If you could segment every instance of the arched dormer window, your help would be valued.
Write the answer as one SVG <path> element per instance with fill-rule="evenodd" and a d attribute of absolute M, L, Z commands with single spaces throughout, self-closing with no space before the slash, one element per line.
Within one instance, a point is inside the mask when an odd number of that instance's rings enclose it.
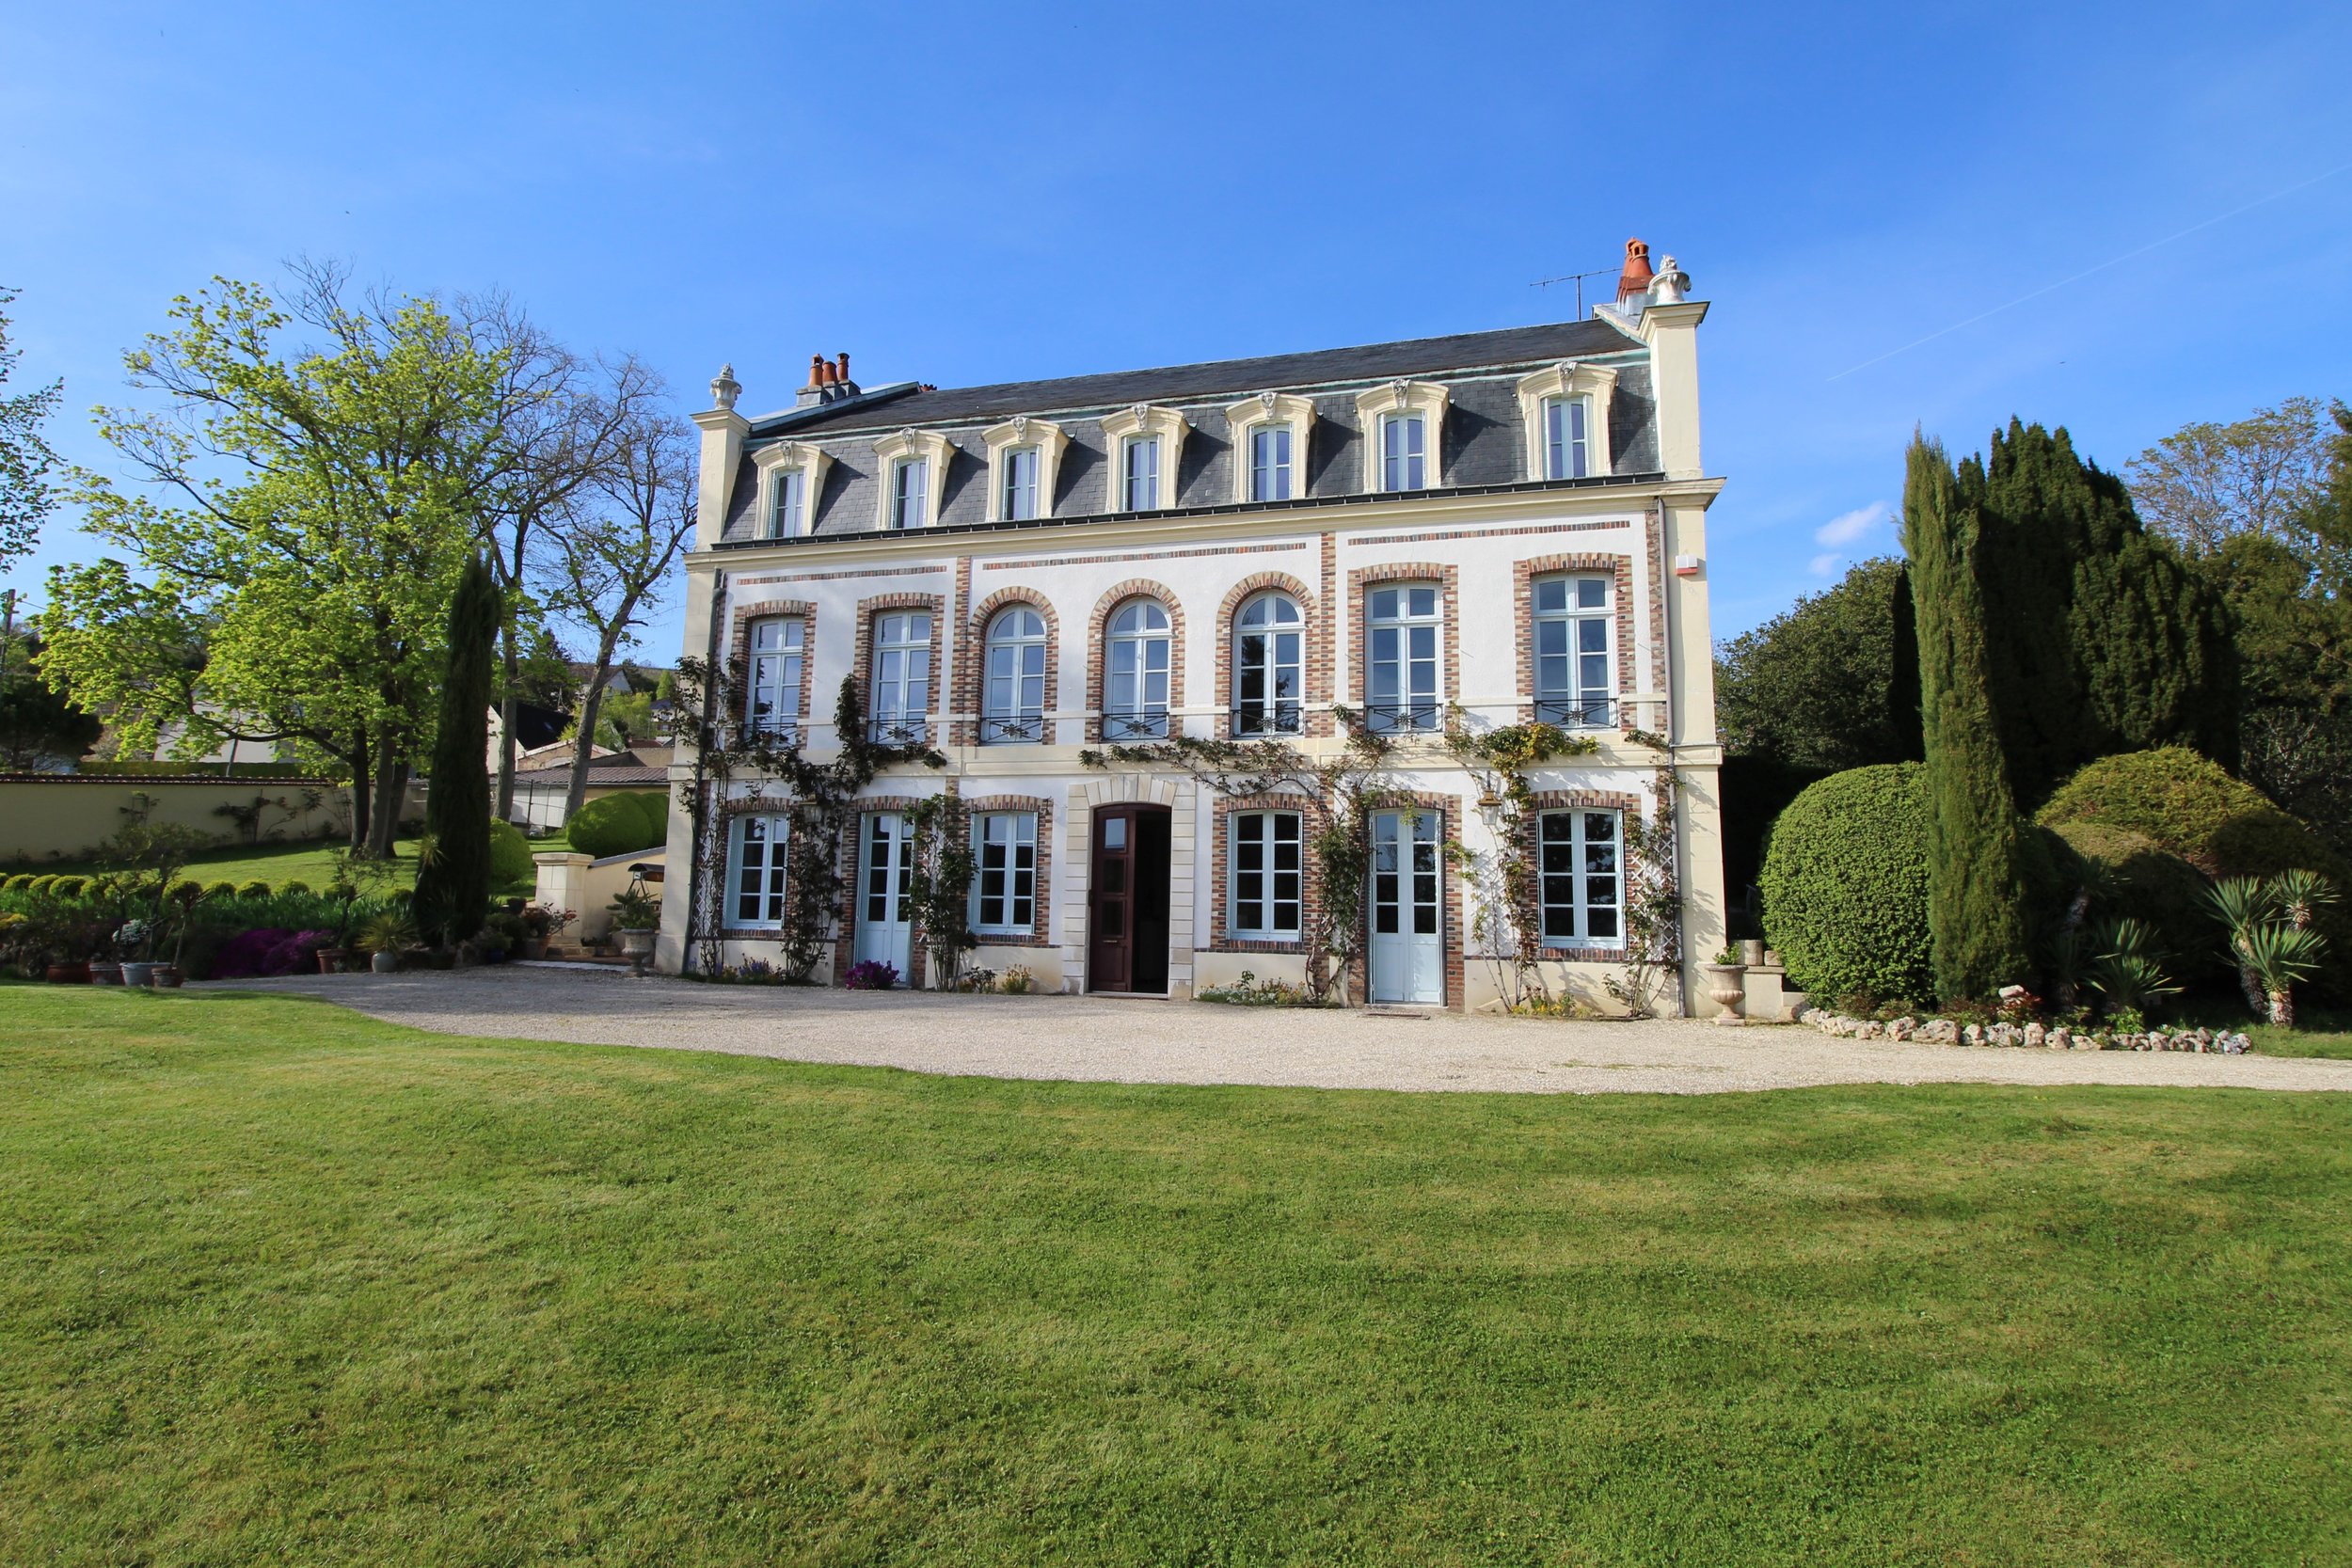
<path fill-rule="evenodd" d="M 760 538 L 782 539 L 804 536 L 813 530 L 831 456 L 821 449 L 806 442 L 780 441 L 758 449 L 752 454 L 759 478 L 755 534 Z"/>
<path fill-rule="evenodd" d="M 1168 734 L 1171 656 L 1170 618 L 1166 608 L 1154 599 L 1137 597 L 1120 606 L 1105 624 L 1104 673 L 1102 734 L 1105 742 L 1163 737 Z"/>
<path fill-rule="evenodd" d="M 1233 733 L 1240 737 L 1299 734 L 1303 726 L 1303 645 L 1304 617 L 1297 603 L 1287 594 L 1272 591 L 1257 594 L 1244 604 L 1233 619 Z"/>
<path fill-rule="evenodd" d="M 1567 361 L 1521 379 L 1518 385 L 1528 461 L 1527 477 L 1534 481 L 1605 476 L 1613 471 L 1609 427 L 1616 372 L 1608 367 Z"/>
<path fill-rule="evenodd" d="M 1048 633 L 1043 617 L 1033 606 L 1015 604 L 1005 607 L 991 619 L 985 632 L 982 708 L 979 739 L 982 744 L 1040 743 L 1045 739 L 1045 707 Z"/>
<path fill-rule="evenodd" d="M 1189 426 L 1182 414 L 1172 409 L 1137 404 L 1105 417 L 1102 422 L 1110 471 L 1109 513 L 1160 510 L 1175 507 L 1183 444 Z"/>
<path fill-rule="evenodd" d="M 948 468 L 955 448 L 941 434 L 905 429 L 874 442 L 878 486 L 877 527 L 884 531 L 919 530 L 937 524 Z"/>
<path fill-rule="evenodd" d="M 1422 490 L 1442 485 L 1442 439 L 1448 395 L 1442 385 L 1399 379 L 1358 394 L 1357 408 L 1364 452 L 1364 492 L 1376 494 Z"/>
<path fill-rule="evenodd" d="M 1053 515 L 1060 458 L 1070 437 L 1057 424 L 1021 415 L 982 432 L 990 455 L 990 498 L 988 515 L 990 521 L 1026 520 Z"/>
<path fill-rule="evenodd" d="M 1313 404 L 1306 397 L 1268 391 L 1229 406 L 1225 411 L 1232 435 L 1234 480 L 1233 500 L 1240 503 L 1284 500 L 1304 495 L 1309 441 L 1315 416 Z"/>

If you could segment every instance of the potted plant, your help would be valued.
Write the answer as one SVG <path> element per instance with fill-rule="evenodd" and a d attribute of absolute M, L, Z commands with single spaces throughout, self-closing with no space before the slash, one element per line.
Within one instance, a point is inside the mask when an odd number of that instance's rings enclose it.
<path fill-rule="evenodd" d="M 356 940 L 358 946 L 371 952 L 370 968 L 374 974 L 390 974 L 399 971 L 403 952 L 420 941 L 416 926 L 405 912 L 396 908 L 388 907 L 376 912 L 358 930 Z"/>
<path fill-rule="evenodd" d="M 519 953 L 527 938 L 527 927 L 519 914 L 501 910 L 494 911 L 485 917 L 483 927 L 477 938 L 485 963 L 501 963 Z"/>
<path fill-rule="evenodd" d="M 153 928 L 151 922 L 135 917 L 125 921 L 117 928 L 113 940 L 119 956 L 120 983 L 128 987 L 144 988 L 151 984 L 154 965 L 149 954 L 153 939 Z"/>
<path fill-rule="evenodd" d="M 163 906 L 168 917 L 172 933 L 171 958 L 156 962 L 152 970 L 151 982 L 156 989 L 177 989 L 183 983 L 184 972 L 182 964 L 188 932 L 194 922 L 195 906 L 204 897 L 204 891 L 197 883 L 184 881 L 172 885 Z"/>
<path fill-rule="evenodd" d="M 356 855 L 347 849 L 338 853 L 328 894 L 338 904 L 332 944 L 320 947 L 316 956 L 320 974 L 347 973 L 359 955 L 354 944 L 355 929 L 360 918 L 362 900 L 386 888 L 395 876 L 390 863 Z"/>
<path fill-rule="evenodd" d="M 1714 961 L 1702 966 L 1708 976 L 1708 994 L 1719 1009 L 1713 1021 L 1718 1027 L 1740 1026 L 1746 1022 L 1741 1013 L 1744 997 L 1744 966 L 1738 948 L 1726 947 L 1718 954 Z"/>
<path fill-rule="evenodd" d="M 635 880 L 607 907 L 612 916 L 614 932 L 619 937 L 622 955 L 632 960 L 637 973 L 643 974 L 646 959 L 650 957 L 659 924 L 661 902 L 659 896 L 647 892 L 641 879 Z"/>
<path fill-rule="evenodd" d="M 521 956 L 526 959 L 540 959 L 545 958 L 550 942 L 577 918 L 574 911 L 533 903 L 518 911 L 525 929 L 521 943 Z"/>

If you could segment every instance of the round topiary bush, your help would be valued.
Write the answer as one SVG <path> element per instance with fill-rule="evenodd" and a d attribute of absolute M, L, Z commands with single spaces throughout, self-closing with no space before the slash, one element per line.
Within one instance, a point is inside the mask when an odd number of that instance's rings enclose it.
<path fill-rule="evenodd" d="M 87 890 L 90 879 L 83 875 L 59 875 L 52 879 L 50 891 L 55 896 L 72 898 L 81 897 Z"/>
<path fill-rule="evenodd" d="M 34 876 L 24 890 L 34 895 L 46 895 L 51 892 L 58 879 L 54 873 Z"/>
<path fill-rule="evenodd" d="M 490 826 L 489 860 L 491 886 L 495 888 L 533 881 L 535 874 L 532 851 L 524 834 L 512 823 L 494 819 Z"/>
<path fill-rule="evenodd" d="M 2221 965 L 2219 951 L 2213 942 L 2216 928 L 2204 898 L 2212 881 L 2190 862 L 2165 849 L 2144 833 L 2094 822 L 2069 821 L 2044 831 L 2055 832 L 2083 863 L 2075 879 L 2099 890 L 2091 911 L 2091 924 L 2120 916 L 2138 919 L 2153 928 L 2174 977 L 2187 977 Z"/>
<path fill-rule="evenodd" d="M 300 879 L 290 879 L 279 885 L 279 895 L 306 895 L 312 894 L 313 890 L 309 883 Z"/>
<path fill-rule="evenodd" d="M 1870 767 L 1836 773 L 1807 787 L 1784 810 L 1772 827 L 1758 880 L 1764 901 L 1763 926 L 1794 984 L 1824 1003 L 1862 991 L 1883 1000 L 1925 1001 L 1933 998 L 1929 917 L 1928 802 L 1922 767 L 1904 764 Z"/>
<path fill-rule="evenodd" d="M 30 873 L 15 873 L 0 881 L 0 892 L 21 892 L 29 888 L 35 877 Z"/>
<path fill-rule="evenodd" d="M 665 842 L 667 834 L 667 796 L 661 791 L 628 791 L 589 801 L 570 818 L 567 831 L 573 849 L 598 859 L 652 848 Z"/>
<path fill-rule="evenodd" d="M 272 887 L 265 879 L 253 879 L 247 881 L 237 889 L 238 895 L 243 897 L 264 898 L 271 896 Z"/>
<path fill-rule="evenodd" d="M 207 900 L 230 899 L 237 896 L 237 889 L 235 884 L 227 880 L 219 880 L 207 885 L 203 891 L 203 897 Z"/>
<path fill-rule="evenodd" d="M 174 901 L 186 904 L 192 904 L 203 898 L 206 893 L 204 886 L 193 879 L 183 879 L 174 882 L 168 891 L 168 896 Z"/>
<path fill-rule="evenodd" d="M 2039 814 L 2041 823 L 2069 835 L 2084 827 L 2138 835 L 2156 850 L 2177 858 L 2209 878 L 2266 877 L 2290 869 L 2312 870 L 2331 879 L 2344 902 L 2322 912 L 2316 924 L 2328 943 L 2319 989 L 2326 994 L 2343 995 L 2352 980 L 2352 868 L 2303 823 L 2205 757 L 2182 747 L 2106 756 L 2087 765 L 2063 784 Z M 2219 927 L 2200 906 L 2197 920 L 2184 922 L 2176 953 L 2185 968 L 2223 963 L 2224 941 Z"/>

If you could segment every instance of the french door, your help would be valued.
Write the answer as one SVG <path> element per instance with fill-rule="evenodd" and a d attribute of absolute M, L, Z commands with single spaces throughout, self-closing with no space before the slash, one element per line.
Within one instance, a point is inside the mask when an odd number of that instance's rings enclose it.
<path fill-rule="evenodd" d="M 1372 899 L 1369 961 L 1371 1000 L 1375 1003 L 1442 1004 L 1445 1000 L 1438 822 L 1436 813 L 1375 812 L 1372 823 Z"/>
<path fill-rule="evenodd" d="M 891 964 L 904 983 L 911 975 L 911 927 L 910 903 L 913 840 L 913 822 L 905 813 L 867 813 L 864 817 L 858 890 L 859 905 L 854 954 L 858 960 Z"/>

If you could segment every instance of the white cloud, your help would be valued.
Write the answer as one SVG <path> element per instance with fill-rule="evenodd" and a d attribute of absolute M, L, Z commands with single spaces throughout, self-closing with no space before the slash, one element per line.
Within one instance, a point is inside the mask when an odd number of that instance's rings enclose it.
<path fill-rule="evenodd" d="M 1815 539 L 1820 545 L 1843 547 L 1851 546 L 1865 539 L 1890 521 L 1893 514 L 1891 505 L 1883 501 L 1875 501 L 1866 506 L 1838 515 L 1816 531 Z"/>
<path fill-rule="evenodd" d="M 1845 558 L 1837 553 L 1833 552 L 1817 555 L 1809 563 L 1809 569 L 1814 576 L 1823 578 L 1830 576 Z"/>

